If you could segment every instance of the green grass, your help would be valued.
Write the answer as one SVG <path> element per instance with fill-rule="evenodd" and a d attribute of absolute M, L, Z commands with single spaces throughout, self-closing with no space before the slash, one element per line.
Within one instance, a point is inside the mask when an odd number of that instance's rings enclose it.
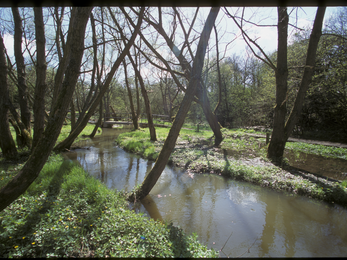
<path fill-rule="evenodd" d="M 149 139 L 149 128 L 123 133 L 119 135 L 116 141 L 118 145 L 127 151 L 141 155 L 145 158 L 155 160 L 158 156 L 162 146 L 169 132 L 169 128 L 156 127 L 157 142 L 151 142 Z M 178 142 L 186 142 L 188 143 L 193 141 L 205 139 L 209 138 L 213 135 L 212 131 L 200 131 L 198 132 L 190 130 L 185 129 L 181 129 L 178 140 Z"/>
<path fill-rule="evenodd" d="M 51 155 L 37 179 L 32 184 L 25 193 L 0 213 L 0 251 L 2 257 L 218 257 L 218 252 L 212 249 L 210 250 L 198 242 L 196 233 L 188 236 L 179 228 L 175 227 L 170 223 L 162 223 L 149 218 L 128 209 L 127 194 L 109 190 L 104 184 L 89 176 L 83 169 L 69 161 L 64 161 L 61 155 Z M 0 187 L 6 185 L 18 172 L 23 166 L 28 156 L 27 151 L 21 160 L 0 167 Z M 75 141 L 79 141 L 92 132 L 94 125 L 89 124 Z M 70 131 L 70 125 L 64 125 L 57 142 L 61 141 L 67 137 Z M 152 142 L 143 142 L 141 147 L 148 146 L 144 151 L 147 156 L 154 154 Z M 166 138 L 167 132 L 158 130 L 157 134 L 162 140 Z M 137 149 L 134 143 L 132 149 Z M 142 133 L 143 138 L 147 133 Z"/>
<path fill-rule="evenodd" d="M 49 159 L 39 176 L 24 194 L 0 213 L 0 251 L 2 257 L 156 257 L 215 257 L 219 254 L 213 250 L 209 250 L 199 243 L 195 234 L 188 236 L 184 234 L 182 230 L 167 223 L 159 222 L 129 210 L 123 193 L 110 190 L 103 184 L 88 175 L 83 169 L 69 161 L 64 161 L 61 155 L 53 155 Z M 13 176 L 15 172 L 8 172 L 2 171 L 0 185 L 6 184 L 9 178 L 4 176 Z M 16 170 L 20 169 L 23 165 L 17 165 Z"/>
<path fill-rule="evenodd" d="M 71 130 L 71 126 L 70 124 L 66 125 L 64 124 L 62 127 L 60 134 L 58 137 L 56 144 L 60 143 L 62 141 L 66 138 L 67 138 Z M 93 124 L 88 123 L 81 133 L 80 134 L 76 139 L 75 142 L 85 139 L 87 137 L 83 137 L 83 135 L 87 135 L 91 134 L 93 130 L 95 125 Z M 14 129 L 12 125 L 10 125 L 10 130 L 13 138 L 16 143 L 16 134 Z M 99 135 L 101 133 L 96 133 L 96 135 Z M 33 131 L 32 129 L 32 133 L 33 135 Z M 99 129 L 101 129 L 100 127 Z"/>

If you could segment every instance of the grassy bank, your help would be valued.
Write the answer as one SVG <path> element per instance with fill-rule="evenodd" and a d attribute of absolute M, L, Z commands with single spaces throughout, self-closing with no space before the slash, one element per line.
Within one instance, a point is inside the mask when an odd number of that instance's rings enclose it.
<path fill-rule="evenodd" d="M 81 168 L 69 161 L 64 161 L 61 155 L 52 155 L 44 167 L 38 178 L 21 197 L 0 213 L 0 257 L 181 257 L 211 257 L 219 255 L 213 250 L 209 250 L 198 242 L 196 235 L 187 236 L 178 228 L 171 225 L 158 222 L 128 209 L 124 194 L 107 189 L 105 185 L 90 176 Z M 16 165 L 16 169 L 8 172 L 2 171 L 0 178 L 0 186 L 4 185 L 23 165 Z"/>
<path fill-rule="evenodd" d="M 167 223 L 156 222 L 142 214 L 137 214 L 129 209 L 125 194 L 107 189 L 105 185 L 88 175 L 83 169 L 69 161 L 65 161 L 61 155 L 52 154 L 38 177 L 25 193 L 8 207 L 0 213 L 0 257 L 158 257 L 217 257 L 218 253 L 213 250 L 209 250 L 199 242 L 195 234 L 188 236 L 179 228 Z M 8 162 L 1 158 L 0 163 L 0 188 L 10 181 L 23 166 L 29 152 L 21 151 L 21 159 L 16 162 Z M 59 137 L 58 142 L 66 138 L 70 131 L 70 126 L 64 126 Z M 94 125 L 88 125 L 76 141 L 84 139 L 83 135 L 87 135 L 92 132 Z"/>
<path fill-rule="evenodd" d="M 224 138 L 220 148 L 213 147 L 213 135 L 212 131 L 198 131 L 182 129 L 175 148 L 169 160 L 169 163 L 182 167 L 193 173 L 212 173 L 227 176 L 234 179 L 251 182 L 261 186 L 284 191 L 317 199 L 332 203 L 336 203 L 347 207 L 347 185 L 346 181 L 341 183 L 329 181 L 325 178 L 321 178 L 309 173 L 298 171 L 285 164 L 280 167 L 272 164 L 266 158 L 266 153 L 265 138 L 256 138 L 248 136 L 244 133 L 254 133 L 254 130 L 234 130 L 222 129 Z M 121 134 L 117 139 L 117 143 L 126 150 L 139 154 L 144 157 L 150 159 L 156 159 L 160 151 L 169 129 L 163 128 L 156 128 L 158 136 L 158 142 L 153 142 L 148 141 L 149 137 L 148 129 Z M 317 154 L 324 153 L 325 155 L 333 158 L 337 158 L 341 148 L 328 147 L 321 145 L 309 145 L 316 147 L 308 151 Z M 303 147 L 302 143 L 291 143 L 290 149 L 300 151 Z"/>

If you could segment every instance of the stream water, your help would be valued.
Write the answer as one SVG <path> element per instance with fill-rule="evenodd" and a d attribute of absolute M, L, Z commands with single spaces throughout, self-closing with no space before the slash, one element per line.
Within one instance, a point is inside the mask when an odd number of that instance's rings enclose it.
<path fill-rule="evenodd" d="M 134 205 L 135 211 L 142 212 L 155 219 L 174 222 L 173 224 L 182 228 L 188 233 L 197 232 L 199 240 L 210 248 L 223 249 L 220 253 L 220 257 L 294 257 L 347 256 L 347 210 L 339 206 L 333 206 L 303 197 L 296 197 L 247 183 L 230 180 L 217 175 L 197 174 L 193 176 L 179 169 L 167 166 L 150 194 L 140 204 Z M 152 167 L 154 162 L 145 160 L 135 155 L 128 153 L 117 147 L 114 141 L 116 137 L 122 130 L 108 129 L 103 129 L 103 134 L 91 140 L 86 141 L 80 145 L 88 149 L 77 149 L 66 154 L 68 158 L 77 162 L 89 173 L 103 182 L 111 189 L 124 190 L 129 191 L 136 185 L 142 182 L 146 174 Z"/>

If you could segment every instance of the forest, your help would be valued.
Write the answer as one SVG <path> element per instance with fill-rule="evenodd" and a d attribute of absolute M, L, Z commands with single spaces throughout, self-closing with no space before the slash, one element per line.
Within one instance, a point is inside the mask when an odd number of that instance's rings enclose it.
<path fill-rule="evenodd" d="M 83 7 L 58 6 L 54 7 L 0 7 L 0 257 L 188 257 L 248 256 L 292 256 L 328 254 L 342 256 L 346 253 L 344 226 L 347 201 L 346 158 L 347 116 L 347 7 L 314 7 L 221 7 L 87 6 Z M 108 132 L 104 142 L 113 147 L 94 154 L 91 164 L 100 166 L 95 175 L 65 156 L 77 157 L 77 152 L 97 150 L 89 147 L 76 148 L 77 142 L 87 140 L 97 146 L 98 138 Z M 335 175 L 321 174 L 289 164 L 289 156 L 304 163 L 313 157 L 317 165 L 327 164 Z M 177 225 L 164 218 L 180 211 L 190 220 Z M 155 215 L 149 217 L 135 210 L 150 204 Z M 339 142 L 338 147 L 310 144 L 303 141 Z M 105 129 L 112 123 L 131 123 L 126 129 Z M 120 191 L 103 181 L 108 178 L 124 187 Z M 201 216 L 206 214 L 209 225 Z M 311 237 L 317 234 L 318 243 Z M 131 190 L 122 190 L 127 184 Z M 288 142 L 294 138 L 301 141 Z M 137 182 L 129 184 L 135 177 Z"/>
<path fill-rule="evenodd" d="M 180 129 L 185 121 L 209 127 L 214 133 L 214 145 L 218 146 L 223 141 L 222 128 L 256 127 L 272 130 L 267 156 L 275 162 L 281 159 L 287 139 L 292 136 L 329 141 L 347 142 L 347 106 L 346 39 L 347 9 L 342 7 L 330 17 L 324 17 L 326 7 L 318 7 L 311 27 L 301 28 L 294 20 L 301 8 L 278 7 L 275 25 L 261 24 L 254 18 L 255 10 L 249 15 L 245 8 L 214 7 L 204 12 L 201 8 L 151 7 L 37 7 L 33 8 L 1 8 L 0 71 L 0 142 L 3 158 L 14 161 L 24 150 L 31 155 L 21 170 L 0 192 L 0 211 L 5 208 L 29 187 L 36 178 L 52 151 L 63 151 L 68 149 L 90 120 L 96 121 L 95 127 L 90 136 L 94 136 L 98 128 L 106 118 L 124 114 L 130 115 L 134 129 L 139 129 L 139 119 L 146 119 L 150 132 L 149 140 L 157 140 L 153 122 L 155 115 L 165 115 L 172 124 L 170 131 L 155 166 L 144 182 L 141 196 L 145 196 L 155 183 L 168 159 L 175 144 Z M 269 53 L 265 51 L 249 33 L 249 25 L 277 27 L 277 50 Z M 242 39 L 247 45 L 246 55 L 228 52 L 233 49 L 233 41 Z M 61 127 L 68 122 L 71 126 L 71 132 L 63 141 L 56 143 Z M 227 21 L 228 29 L 221 26 L 221 19 Z M 7 44 L 12 40 L 12 46 Z M 14 143 L 13 132 L 16 136 Z"/>

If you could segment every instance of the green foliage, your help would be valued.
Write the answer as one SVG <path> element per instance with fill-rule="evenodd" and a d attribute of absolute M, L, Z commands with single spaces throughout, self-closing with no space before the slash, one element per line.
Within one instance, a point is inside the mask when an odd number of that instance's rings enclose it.
<path fill-rule="evenodd" d="M 347 141 L 347 104 L 346 79 L 347 61 L 346 57 L 347 45 L 346 37 L 347 33 L 346 28 L 347 21 L 346 8 L 344 7 L 327 20 L 325 28 L 320 40 L 318 47 L 315 68 L 313 79 L 304 101 L 302 112 L 298 124 L 298 134 L 311 138 L 334 141 L 343 142 Z M 289 104 L 293 101 L 300 82 L 304 67 L 309 36 L 308 30 L 296 35 L 295 41 L 289 48 L 288 61 L 290 65 L 289 82 L 290 93 Z"/>
<path fill-rule="evenodd" d="M 87 138 L 90 138 L 86 136 L 91 134 L 95 126 L 96 125 L 92 124 L 88 123 L 81 133 L 79 135 L 75 140 L 74 142 L 77 142 Z M 67 125 L 63 125 L 59 136 L 58 137 L 56 144 L 60 143 L 62 141 L 67 138 L 70 133 L 71 129 L 71 125 L 69 124 Z M 101 133 L 96 133 L 96 136 L 100 134 Z"/>
<path fill-rule="evenodd" d="M 88 175 L 83 169 L 69 161 L 64 161 L 62 156 L 53 154 L 47 162 L 39 176 L 26 192 L 2 212 L 0 214 L 0 249 L 1 257 L 140 257 L 217 257 L 218 253 L 213 250 L 209 250 L 198 242 L 196 235 L 187 236 L 179 228 L 153 220 L 128 209 L 126 200 L 122 193 L 109 190 L 106 186 Z"/>
<path fill-rule="evenodd" d="M 235 55 L 224 60 L 220 65 L 221 82 L 220 82 L 217 69 L 215 65 L 216 61 L 214 58 L 209 65 L 213 69 L 209 72 L 206 84 L 209 90 L 209 96 L 212 109 L 214 109 L 220 101 L 216 114 L 221 125 L 228 128 L 252 125 L 270 125 L 272 120 L 272 113 L 274 102 L 274 73 L 255 58 L 247 59 L 243 59 Z M 221 98 L 219 101 L 219 94 L 221 91 Z"/>

